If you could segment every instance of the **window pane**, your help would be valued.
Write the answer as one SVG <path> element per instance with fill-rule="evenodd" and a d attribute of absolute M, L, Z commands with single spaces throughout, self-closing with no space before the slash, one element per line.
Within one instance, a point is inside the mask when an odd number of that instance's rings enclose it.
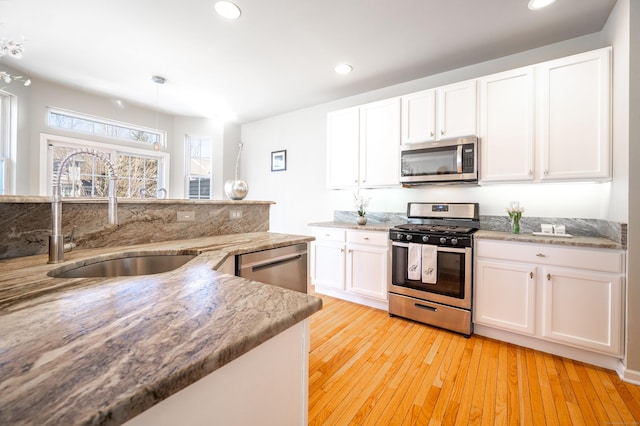
<path fill-rule="evenodd" d="M 210 179 L 208 178 L 197 177 L 189 179 L 189 199 L 210 199 Z"/>
<path fill-rule="evenodd" d="M 66 168 L 62 172 L 60 184 L 63 197 L 108 197 L 109 172 L 107 166 L 101 161 L 91 155 L 76 155 L 69 160 Z M 143 196 L 150 197 L 157 196 L 160 168 L 160 159 L 126 153 L 118 153 L 115 162 L 116 171 L 118 178 L 116 185 L 116 196 L 123 198 L 141 197 L 140 190 L 145 188 L 148 192 Z M 63 159 L 78 148 L 53 145 L 50 145 L 53 171 L 55 177 Z"/>
<path fill-rule="evenodd" d="M 81 133 L 91 134 L 110 138 L 119 139 L 136 142 L 149 146 L 155 143 L 164 144 L 164 133 L 142 128 L 132 125 L 120 124 L 104 119 L 82 116 L 76 113 L 55 111 L 48 111 L 48 124 L 50 127 L 66 129 Z"/>

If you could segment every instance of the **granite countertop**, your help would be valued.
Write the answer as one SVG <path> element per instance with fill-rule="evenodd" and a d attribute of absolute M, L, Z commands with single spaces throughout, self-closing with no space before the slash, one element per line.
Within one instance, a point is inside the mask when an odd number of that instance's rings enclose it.
<path fill-rule="evenodd" d="M 597 237 L 579 236 L 565 237 L 543 236 L 537 236 L 530 233 L 514 234 L 508 232 L 484 230 L 479 230 L 473 234 L 475 239 L 486 239 L 546 244 L 561 245 L 579 247 L 585 247 L 615 249 L 625 249 L 621 244 L 605 238 Z M 308 226 L 315 227 L 326 227 L 356 230 L 364 230 L 388 232 L 389 229 L 397 225 L 392 223 L 386 224 L 376 224 L 358 225 L 354 223 L 327 221 L 307 224 Z"/>
<path fill-rule="evenodd" d="M 65 265 L 80 265 L 97 256 L 105 259 L 121 257 L 124 252 L 131 254 L 166 254 L 189 253 L 200 254 L 193 260 L 172 272 L 136 277 L 64 279 L 47 277 L 47 273 L 62 266 L 47 264 L 47 255 L 41 255 L 0 261 L 0 424 L 31 425 L 120 424 L 207 375 L 321 309 L 322 301 L 317 297 L 220 273 L 215 271 L 228 256 L 311 241 L 313 237 L 259 232 L 123 247 L 72 251 L 65 254 Z"/>
<path fill-rule="evenodd" d="M 362 230 L 384 232 L 388 232 L 390 228 L 398 225 L 393 223 L 381 224 L 374 224 L 368 223 L 365 225 L 359 225 L 355 223 L 340 222 L 332 221 L 328 221 L 326 222 L 309 223 L 308 226 L 313 227 L 326 227 L 346 229 L 353 230 Z"/>
<path fill-rule="evenodd" d="M 580 247 L 602 248 L 609 249 L 623 249 L 624 247 L 620 244 L 605 238 L 598 237 L 578 236 L 567 237 L 547 236 L 538 236 L 530 233 L 514 234 L 507 232 L 498 231 L 478 230 L 474 235 L 474 239 L 484 239 L 522 242 Z"/>

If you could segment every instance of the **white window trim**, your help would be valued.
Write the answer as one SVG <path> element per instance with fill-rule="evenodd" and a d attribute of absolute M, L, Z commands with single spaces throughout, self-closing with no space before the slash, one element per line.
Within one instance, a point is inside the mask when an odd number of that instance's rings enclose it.
<path fill-rule="evenodd" d="M 17 159 L 17 97 L 5 91 L 0 91 L 2 98 L 1 102 L 5 103 L 4 107 L 2 111 L 4 115 L 2 122 L 4 125 L 0 126 L 0 132 L 2 132 L 0 152 L 0 159 L 2 159 L 4 164 L 2 168 L 4 187 L 4 194 L 7 195 L 15 194 L 16 188 L 16 171 L 15 166 Z"/>
<path fill-rule="evenodd" d="M 148 149 L 135 148 L 128 145 L 118 145 L 93 141 L 85 139 L 81 139 L 64 136 L 40 133 L 40 149 L 39 156 L 40 160 L 39 175 L 39 195 L 51 196 L 52 188 L 52 184 L 49 180 L 49 176 L 53 173 L 48 162 L 48 147 L 50 143 L 65 145 L 69 145 L 75 147 L 85 147 L 89 146 L 109 154 L 115 154 L 119 152 L 129 153 L 144 156 L 156 156 L 162 158 L 162 180 L 158 182 L 158 186 L 164 188 L 169 191 L 168 187 L 170 166 L 170 157 L 169 153 L 156 151 Z"/>
<path fill-rule="evenodd" d="M 207 135 L 185 134 L 184 141 L 184 165 L 185 169 L 184 180 L 184 189 L 185 199 L 189 199 L 190 194 L 189 193 L 190 188 L 189 185 L 189 177 L 192 176 L 191 171 L 191 155 L 190 144 L 192 139 L 209 139 L 211 146 L 211 166 L 212 172 L 209 176 L 201 175 L 192 175 L 198 177 L 209 177 L 210 195 L 210 199 L 214 199 L 213 187 L 214 179 L 213 174 L 214 170 L 214 166 L 213 145 L 214 143 L 212 135 Z"/>

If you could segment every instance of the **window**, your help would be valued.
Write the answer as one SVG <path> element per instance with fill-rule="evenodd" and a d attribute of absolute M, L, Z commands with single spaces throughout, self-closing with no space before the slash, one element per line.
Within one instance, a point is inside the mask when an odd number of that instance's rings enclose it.
<path fill-rule="evenodd" d="M 211 137 L 204 137 L 187 135 L 185 139 L 186 165 L 187 191 L 189 199 L 210 199 L 211 195 L 212 157 L 212 141 Z"/>
<path fill-rule="evenodd" d="M 54 109 L 49 109 L 47 117 L 49 127 L 68 130 L 73 132 L 82 133 L 113 139 L 137 143 L 158 148 L 165 146 L 165 140 L 164 133 L 154 129 L 150 129 L 142 127 L 84 115 L 73 112 Z"/>
<path fill-rule="evenodd" d="M 120 198 L 141 198 L 147 196 L 155 197 L 159 191 L 163 188 L 168 172 L 169 155 L 162 152 L 115 146 L 97 142 L 50 135 L 41 135 L 42 143 L 46 144 L 47 152 L 47 177 L 40 182 L 47 187 L 41 190 L 42 194 L 50 193 L 53 179 L 58 173 L 62 162 L 67 155 L 80 148 L 93 148 L 107 155 L 115 167 L 118 178 L 116 186 L 116 196 Z M 94 156 L 78 154 L 68 161 L 68 166 L 61 174 L 60 187 L 63 197 L 108 197 L 109 171 L 106 165 Z"/>
<path fill-rule="evenodd" d="M 11 159 L 11 99 L 10 95 L 0 91 L 0 196 L 10 192 L 8 187 L 9 173 L 10 172 L 9 167 Z"/>

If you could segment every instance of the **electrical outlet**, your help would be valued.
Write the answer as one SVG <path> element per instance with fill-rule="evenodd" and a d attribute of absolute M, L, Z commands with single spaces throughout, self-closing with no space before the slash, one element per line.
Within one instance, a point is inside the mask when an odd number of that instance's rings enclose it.
<path fill-rule="evenodd" d="M 195 221 L 195 211 L 178 211 L 177 214 L 177 222 L 191 222 Z"/>
<path fill-rule="evenodd" d="M 241 219 L 242 217 L 242 210 L 236 209 L 232 209 L 234 210 L 230 210 L 230 219 Z"/>

